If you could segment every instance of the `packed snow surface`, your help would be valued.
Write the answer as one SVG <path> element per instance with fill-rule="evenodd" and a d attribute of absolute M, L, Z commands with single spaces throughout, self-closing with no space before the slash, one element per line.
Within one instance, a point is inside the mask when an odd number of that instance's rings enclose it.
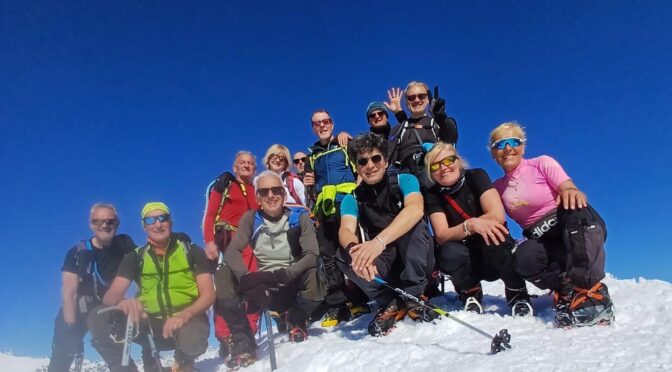
<path fill-rule="evenodd" d="M 484 300 L 485 314 L 479 315 L 458 310 L 459 305 L 451 286 L 447 283 L 445 296 L 431 301 L 455 316 L 491 334 L 507 328 L 512 338 L 512 349 L 490 356 L 490 340 L 450 319 L 442 318 L 434 323 L 417 323 L 405 318 L 387 337 L 375 338 L 368 335 L 366 327 L 372 316 L 368 315 L 334 328 L 322 328 L 315 322 L 309 329 L 309 339 L 299 344 L 290 343 L 286 335 L 276 335 L 275 341 L 278 371 L 458 371 L 629 371 L 672 371 L 672 284 L 658 280 L 621 280 L 608 276 L 604 281 L 608 287 L 616 308 L 616 321 L 610 326 L 598 326 L 585 328 L 559 329 L 553 326 L 552 298 L 545 292 L 529 286 L 530 292 L 540 296 L 533 299 L 535 317 L 512 317 L 504 299 L 504 288 L 502 282 L 484 283 Z M 23 357 L 0 353 L 0 371 L 44 371 L 49 359 Z M 271 371 L 266 334 L 262 332 L 257 353 L 259 361 L 240 371 Z M 228 370 L 217 357 L 217 350 L 214 345 L 197 362 L 196 367 L 203 372 Z M 85 361 L 84 371 L 105 371 L 104 364 Z M 172 363 L 170 352 L 165 352 L 164 365 Z"/>

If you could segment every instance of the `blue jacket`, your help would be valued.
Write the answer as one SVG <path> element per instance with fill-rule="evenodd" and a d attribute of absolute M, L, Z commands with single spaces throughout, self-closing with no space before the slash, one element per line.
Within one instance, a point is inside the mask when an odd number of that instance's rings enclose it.
<path fill-rule="evenodd" d="M 325 146 L 318 141 L 313 146 L 309 148 L 310 152 L 309 159 L 307 166 L 314 172 L 315 176 L 316 190 L 317 194 L 321 193 L 323 187 L 327 185 L 337 185 L 347 183 L 356 182 L 355 169 L 347 154 L 347 149 L 339 146 L 335 139 Z M 340 202 L 344 196 L 343 194 L 338 194 L 335 202 Z"/>

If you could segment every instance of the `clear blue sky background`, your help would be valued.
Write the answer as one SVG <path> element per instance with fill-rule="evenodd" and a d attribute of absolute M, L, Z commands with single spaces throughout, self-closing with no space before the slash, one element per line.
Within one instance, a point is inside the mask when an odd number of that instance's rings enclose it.
<path fill-rule="evenodd" d="M 87 224 L 89 206 L 99 200 L 118 204 L 122 221 L 120 231 L 131 234 L 138 244 L 145 241 L 138 216 L 145 201 L 164 200 L 172 209 L 176 227 L 200 242 L 204 187 L 221 171 L 229 169 L 236 151 L 246 148 L 261 157 L 270 144 L 283 143 L 293 151 L 306 149 L 314 140 L 309 121 L 311 111 L 321 106 L 330 109 L 338 130 L 356 133 L 367 130 L 364 110 L 369 101 L 386 99 L 386 89 L 419 79 L 438 86 L 459 126 L 459 148 L 472 166 L 485 168 L 494 179 L 502 174 L 485 149 L 489 129 L 506 120 L 517 120 L 528 128 L 528 156 L 550 154 L 557 159 L 606 219 L 609 229 L 607 270 L 620 278 L 644 277 L 671 280 L 672 247 L 667 237 L 671 218 L 669 183 L 672 112 L 672 5 L 669 1 L 422 1 L 350 2 L 256 1 L 236 2 L 40 1 L 4 0 L 0 2 L 0 230 L 2 240 L 0 280 L 0 348 L 34 356 L 49 354 L 53 319 L 59 306 L 60 268 L 67 248 L 90 234 Z"/>

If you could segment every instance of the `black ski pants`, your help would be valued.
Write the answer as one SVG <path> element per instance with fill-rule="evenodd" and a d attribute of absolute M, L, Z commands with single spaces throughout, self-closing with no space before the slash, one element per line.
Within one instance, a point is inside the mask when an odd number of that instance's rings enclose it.
<path fill-rule="evenodd" d="M 408 293 L 419 298 L 423 293 L 434 268 L 434 262 L 433 245 L 426 222 L 422 219 L 408 232 L 396 241 L 388 244 L 386 248 L 374 261 L 380 277 L 392 285 L 399 287 Z M 340 267 L 357 286 L 362 289 L 369 299 L 375 301 L 380 308 L 386 307 L 395 295 L 393 291 L 374 281 L 369 282 L 355 274 L 350 265 L 352 261 L 350 255 L 342 248 L 338 254 L 347 264 L 340 263 Z"/>
<path fill-rule="evenodd" d="M 450 277 L 456 291 L 465 291 L 480 284 L 480 280 L 493 281 L 501 278 L 507 288 L 515 290 L 525 289 L 525 283 L 522 277 L 515 272 L 513 250 L 516 242 L 508 235 L 506 241 L 497 245 L 488 245 L 480 235 L 475 235 L 464 241 L 449 241 L 437 247 L 435 254 L 439 269 Z"/>
<path fill-rule="evenodd" d="M 339 243 L 338 234 L 340 227 L 340 203 L 335 203 L 336 212 L 329 216 L 322 216 L 319 220 L 319 225 L 316 231 L 316 237 L 318 241 L 320 252 L 327 278 L 327 292 L 325 300 L 327 307 L 334 307 L 343 304 L 347 301 L 345 278 L 343 273 L 339 268 L 334 258 L 340 245 Z"/>
<path fill-rule="evenodd" d="M 287 311 L 287 321 L 292 325 L 304 324 L 308 317 L 324 299 L 326 291 L 326 284 L 323 277 L 319 274 L 317 268 L 311 268 L 289 284 L 278 289 L 270 291 L 270 302 L 269 309 L 274 311 L 281 312 Z M 226 279 L 221 282 L 222 286 L 218 288 L 218 311 L 226 321 L 228 325 L 234 340 L 238 339 L 243 335 L 247 337 L 254 343 L 254 336 L 251 331 L 246 316 L 246 307 L 238 287 L 238 281 L 228 266 L 222 266 L 220 275 Z"/>
<path fill-rule="evenodd" d="M 573 286 L 589 289 L 604 278 L 605 262 L 604 243 L 606 239 L 606 226 L 602 218 L 592 207 L 583 208 L 574 210 L 557 209 L 557 215 L 551 214 L 544 217 L 534 225 L 524 230 L 524 235 L 529 239 L 519 245 L 515 253 L 515 266 L 517 271 L 527 280 L 541 289 L 557 290 L 564 293 Z M 537 236 L 532 235 L 536 230 Z"/>
<path fill-rule="evenodd" d="M 61 308 L 56 317 L 54 323 L 54 332 L 52 344 L 52 354 L 48 368 L 48 372 L 66 372 L 70 371 L 70 367 L 76 355 L 83 354 L 84 348 L 83 339 L 88 331 L 86 319 L 87 314 L 77 313 L 75 323 L 71 325 L 67 325 L 64 321 L 63 316 L 63 309 Z"/>
<path fill-rule="evenodd" d="M 210 331 L 209 319 L 205 313 L 193 317 L 178 330 L 172 339 L 163 338 L 162 334 L 164 322 L 161 318 L 148 318 L 147 322 L 142 322 L 138 335 L 132 342 L 141 345 L 143 362 L 146 367 L 153 365 L 149 340 L 152 334 L 157 350 L 175 350 L 174 358 L 178 361 L 184 363 L 190 363 L 205 352 L 208 346 L 208 339 Z M 127 372 L 121 367 L 123 348 L 123 343 L 116 343 L 111 338 L 113 323 L 120 324 L 125 329 L 126 317 L 121 311 L 111 311 L 99 314 L 95 308 L 88 317 L 88 324 L 92 337 L 92 344 L 103 358 L 111 372 Z M 132 360 L 129 366 L 129 371 L 138 371 Z"/>

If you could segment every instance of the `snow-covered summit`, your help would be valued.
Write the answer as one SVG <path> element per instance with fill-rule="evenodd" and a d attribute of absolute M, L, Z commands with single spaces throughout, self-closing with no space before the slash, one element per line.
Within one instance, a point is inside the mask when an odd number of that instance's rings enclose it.
<path fill-rule="evenodd" d="M 414 323 L 406 318 L 387 337 L 373 338 L 367 334 L 366 327 L 372 315 L 364 316 L 352 322 L 329 329 L 320 328 L 317 322 L 309 328 L 309 339 L 301 344 L 289 343 L 286 336 L 277 336 L 275 342 L 279 371 L 446 371 L 589 371 L 672 371 L 672 284 L 658 280 L 637 279 L 621 280 L 608 276 L 604 281 L 608 286 L 616 308 L 616 321 L 609 327 L 600 326 L 565 330 L 553 328 L 552 299 L 542 291 L 527 285 L 532 293 L 540 295 L 533 300 L 536 317 L 514 318 L 508 314 L 502 282 L 484 283 L 484 306 L 487 314 L 481 315 L 457 311 L 458 303 L 451 286 L 447 285 L 446 296 L 433 302 L 454 315 L 492 334 L 506 327 L 512 337 L 512 349 L 495 355 L 489 355 L 490 346 L 488 339 L 449 319 L 441 319 L 434 324 Z M 21 357 L 5 353 L 0 355 L 0 371 L 30 371 L 43 370 L 49 359 Z M 226 371 L 226 367 L 221 363 L 213 346 L 195 365 L 203 372 Z M 262 334 L 258 351 L 259 361 L 242 371 L 270 371 L 266 336 Z M 102 364 L 86 362 L 84 369 L 88 371 L 106 370 Z M 166 352 L 165 366 L 170 364 L 170 353 Z"/>

